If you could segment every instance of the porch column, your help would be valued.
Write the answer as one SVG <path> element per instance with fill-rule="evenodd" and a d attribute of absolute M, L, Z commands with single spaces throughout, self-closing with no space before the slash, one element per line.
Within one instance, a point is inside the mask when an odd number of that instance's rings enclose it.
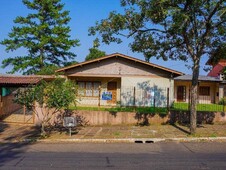
<path fill-rule="evenodd" d="M 224 85 L 223 84 L 219 84 L 219 100 L 224 97 Z"/>

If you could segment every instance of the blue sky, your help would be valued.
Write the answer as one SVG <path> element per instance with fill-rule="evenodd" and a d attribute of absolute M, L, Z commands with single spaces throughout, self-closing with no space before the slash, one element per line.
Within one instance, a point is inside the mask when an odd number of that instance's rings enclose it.
<path fill-rule="evenodd" d="M 108 16 L 109 12 L 114 10 L 120 12 L 124 11 L 120 6 L 120 0 L 61 0 L 65 5 L 65 10 L 69 10 L 71 19 L 69 26 L 71 27 L 71 37 L 74 38 L 79 39 L 81 45 L 70 50 L 77 55 L 76 61 L 80 62 L 84 61 L 85 58 L 93 44 L 94 37 L 88 36 L 88 28 L 95 25 L 95 22 L 105 18 Z M 23 5 L 22 0 L 1 0 L 0 11 L 0 23 L 1 27 L 0 36 L 0 41 L 6 38 L 11 29 L 14 25 L 13 20 L 18 16 L 26 16 L 30 11 Z M 121 44 L 112 44 L 108 45 L 102 44 L 100 45 L 99 49 L 104 51 L 108 54 L 117 52 L 134 57 L 140 59 L 144 60 L 144 56 L 140 53 L 133 53 L 130 49 L 128 45 L 131 40 L 126 40 Z M 186 74 L 190 74 L 193 72 L 185 66 L 186 63 L 179 61 L 169 61 L 157 60 L 151 57 L 150 62 L 182 72 Z M 26 52 L 22 49 L 18 50 L 14 52 L 6 53 L 4 46 L 0 45 L 0 64 L 5 58 L 20 55 L 22 55 Z M 200 65 L 201 65 L 200 72 L 201 75 L 205 75 L 208 74 L 202 70 L 208 58 L 202 58 Z M 12 68 L 8 67 L 4 69 L 0 68 L 0 73 L 4 74 Z"/>

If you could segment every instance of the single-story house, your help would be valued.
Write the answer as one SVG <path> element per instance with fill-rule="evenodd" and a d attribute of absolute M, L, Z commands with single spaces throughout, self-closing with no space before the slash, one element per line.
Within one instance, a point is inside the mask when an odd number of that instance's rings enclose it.
<path fill-rule="evenodd" d="M 151 63 L 118 53 L 114 53 L 100 58 L 89 61 L 82 62 L 77 64 L 59 69 L 57 72 L 64 72 L 64 75 L 69 79 L 73 80 L 77 83 L 78 87 L 79 105 L 108 105 L 113 106 L 119 104 L 123 106 L 152 106 L 150 105 L 166 106 L 167 90 L 168 89 L 168 94 L 169 102 L 172 103 L 174 99 L 174 79 L 175 77 L 183 75 L 183 73 L 164 67 Z"/>
<path fill-rule="evenodd" d="M 222 89 L 222 82 L 219 78 L 207 76 L 199 76 L 198 81 L 199 81 L 198 94 L 198 99 L 199 103 L 207 104 L 214 103 L 218 103 L 221 98 L 223 97 Z M 188 103 L 190 99 L 190 92 L 191 88 L 192 76 L 190 75 L 182 75 L 184 76 L 179 76 L 175 78 L 174 79 L 174 90 L 175 102 L 186 102 Z"/>
<path fill-rule="evenodd" d="M 207 75 L 208 76 L 199 76 L 198 81 L 199 79 L 199 86 L 198 90 L 199 96 L 198 95 L 199 103 L 207 104 L 214 103 L 219 103 L 220 100 L 226 97 L 226 87 L 225 74 L 221 73 L 226 66 L 226 59 L 220 59 L 212 57 L 207 61 L 206 65 L 210 65 L 212 68 Z M 175 102 L 189 102 L 190 97 L 190 93 L 192 77 L 191 75 L 182 75 L 184 76 L 179 76 L 174 79 L 175 83 L 174 94 L 175 92 Z"/>

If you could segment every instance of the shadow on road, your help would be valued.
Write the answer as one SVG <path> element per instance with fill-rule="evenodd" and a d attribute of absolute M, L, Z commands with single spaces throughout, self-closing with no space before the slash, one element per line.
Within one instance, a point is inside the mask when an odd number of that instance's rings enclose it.
<path fill-rule="evenodd" d="M 14 165 L 16 167 L 19 163 L 20 162 L 15 159 L 22 158 L 21 155 L 22 154 L 25 152 L 25 148 L 28 144 L 29 145 L 33 143 L 24 143 L 21 142 L 17 143 L 0 143 L 0 167 L 5 166 L 6 164 L 10 165 L 13 170 Z"/>
<path fill-rule="evenodd" d="M 20 162 L 16 162 L 17 160 L 15 159 L 20 158 L 21 158 L 21 153 L 22 155 L 25 151 L 26 146 L 29 145 L 34 144 L 31 142 L 21 142 L 22 140 L 27 138 L 32 139 L 34 139 L 40 136 L 40 133 L 36 126 L 18 125 L 14 125 L 1 122 L 0 123 L 0 167 L 4 166 L 6 164 L 10 164 L 10 166 L 15 166 Z"/>
<path fill-rule="evenodd" d="M 2 132 L 4 132 L 9 126 L 10 125 L 0 122 L 0 134 L 1 136 Z"/>

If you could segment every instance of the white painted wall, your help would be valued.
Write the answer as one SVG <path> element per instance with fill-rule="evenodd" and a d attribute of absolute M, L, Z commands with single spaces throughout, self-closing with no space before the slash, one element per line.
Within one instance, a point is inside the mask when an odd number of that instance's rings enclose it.
<path fill-rule="evenodd" d="M 136 106 L 153 106 L 154 95 L 155 96 L 156 106 L 165 107 L 167 104 L 167 88 L 169 88 L 169 101 L 170 105 L 173 101 L 174 88 L 174 81 L 171 79 L 166 78 L 148 77 L 122 77 L 121 82 L 121 104 L 125 106 L 130 106 L 134 105 L 134 94 L 135 96 L 135 102 Z M 135 88 L 135 95 L 134 92 L 134 86 Z"/>

